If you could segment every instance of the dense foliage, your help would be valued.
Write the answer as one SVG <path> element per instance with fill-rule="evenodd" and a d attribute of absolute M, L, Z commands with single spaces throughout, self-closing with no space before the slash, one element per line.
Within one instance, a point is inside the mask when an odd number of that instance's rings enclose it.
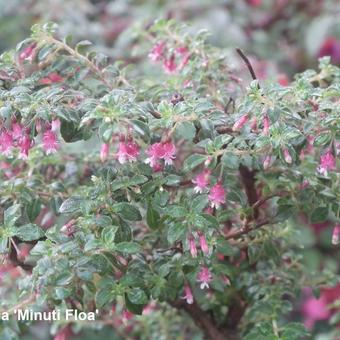
<path fill-rule="evenodd" d="M 340 233 L 339 180 L 336 164 L 338 154 L 340 71 L 327 57 L 321 59 L 318 71 L 309 70 L 295 76 L 294 82 L 283 86 L 275 81 L 259 82 L 248 59 L 241 50 L 233 55 L 207 44 L 205 30 L 196 34 L 172 21 L 160 20 L 138 36 L 140 53 L 148 56 L 148 66 L 137 68 L 118 62 L 113 63 L 90 47 L 89 40 L 73 44 L 70 36 L 60 40 L 55 24 L 35 25 L 32 29 L 32 36 L 1 56 L 0 65 L 0 134 L 1 252 L 8 266 L 18 265 L 12 273 L 17 279 L 1 286 L 2 309 L 12 311 L 19 306 L 28 306 L 37 310 L 74 308 L 80 311 L 99 311 L 95 322 L 83 323 L 76 320 L 55 323 L 51 331 L 61 337 L 84 328 L 114 328 L 117 337 L 157 338 L 163 332 L 172 338 L 202 336 L 218 339 L 300 339 L 309 334 L 302 324 L 290 320 L 293 305 L 304 287 L 311 287 L 317 297 L 322 286 L 335 286 L 338 281 L 336 259 L 313 271 L 306 270 L 301 248 L 306 242 L 299 226 L 306 220 L 311 224 L 329 222 L 327 243 L 334 244 L 335 255 Z M 25 331 L 25 324 L 12 321 L 2 323 L 2 337 L 10 339 Z M 333 327 L 339 323 L 339 309 L 335 301 L 331 310 Z M 238 55 L 243 69 L 230 67 L 229 59 Z M 193 318 L 179 329 L 175 320 L 186 315 Z M 162 327 L 165 315 L 172 321 Z M 336 337 L 337 327 L 329 331 Z M 254 80 L 249 81 L 248 68 Z M 131 314 L 144 314 L 131 319 Z"/>

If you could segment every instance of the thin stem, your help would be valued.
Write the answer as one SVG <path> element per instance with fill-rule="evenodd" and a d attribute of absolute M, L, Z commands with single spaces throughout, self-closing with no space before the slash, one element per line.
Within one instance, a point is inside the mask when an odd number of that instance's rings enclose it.
<path fill-rule="evenodd" d="M 252 66 L 248 58 L 240 48 L 236 48 L 237 53 L 238 53 L 245 63 L 248 68 L 249 71 L 251 75 L 253 80 L 258 80 L 258 79 Z M 258 89 L 260 89 L 260 85 L 258 83 Z"/>

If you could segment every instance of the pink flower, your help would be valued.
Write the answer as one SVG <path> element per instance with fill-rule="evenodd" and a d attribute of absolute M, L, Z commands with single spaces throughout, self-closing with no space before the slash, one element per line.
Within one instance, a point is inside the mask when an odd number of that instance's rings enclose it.
<path fill-rule="evenodd" d="M 291 164 L 292 162 L 292 158 L 287 148 L 284 148 L 283 152 L 284 158 L 286 162 L 286 163 Z"/>
<path fill-rule="evenodd" d="M 257 119 L 258 118 L 254 117 L 251 122 L 251 126 L 250 127 L 252 131 L 258 130 L 257 129 Z"/>
<path fill-rule="evenodd" d="M 198 235 L 199 235 L 199 239 L 200 245 L 202 251 L 206 256 L 209 252 L 209 249 L 205 236 L 202 232 L 199 232 Z"/>
<path fill-rule="evenodd" d="M 193 295 L 189 285 L 187 284 L 185 284 L 184 289 L 185 295 L 181 298 L 184 299 L 185 299 L 188 304 L 193 304 Z"/>
<path fill-rule="evenodd" d="M 334 245 L 338 245 L 340 242 L 340 224 L 336 224 L 333 230 L 332 235 L 332 244 Z"/>
<path fill-rule="evenodd" d="M 197 276 L 197 281 L 200 282 L 200 289 L 209 288 L 209 284 L 212 280 L 212 275 L 207 267 L 201 267 L 201 269 Z"/>
<path fill-rule="evenodd" d="M 11 128 L 12 132 L 12 136 L 14 140 L 17 140 L 21 138 L 23 134 L 23 128 L 21 124 L 14 121 L 12 124 Z"/>
<path fill-rule="evenodd" d="M 248 114 L 245 114 L 241 116 L 235 123 L 232 128 L 233 131 L 237 131 L 241 130 L 248 121 L 249 119 Z"/>
<path fill-rule="evenodd" d="M 338 40 L 334 37 L 330 37 L 326 38 L 319 51 L 319 57 L 328 56 L 332 57 L 331 58 L 333 63 L 336 64 L 340 62 L 340 40 Z"/>
<path fill-rule="evenodd" d="M 211 207 L 213 208 L 215 207 L 216 209 L 220 207 L 220 205 L 224 204 L 225 202 L 225 191 L 223 187 L 219 181 L 218 183 L 213 186 L 210 190 L 210 192 L 208 198 L 209 198 Z"/>
<path fill-rule="evenodd" d="M 330 312 L 328 308 L 327 307 L 327 300 L 322 296 L 318 299 L 317 299 L 313 297 L 308 298 L 304 304 L 303 307 L 303 312 L 305 319 L 304 323 L 306 327 L 306 328 L 310 329 L 313 328 L 315 322 L 318 321 L 323 320 L 327 320 L 330 316 Z"/>
<path fill-rule="evenodd" d="M 164 59 L 163 64 L 163 68 L 166 74 L 174 74 L 177 70 L 177 66 L 175 62 L 175 54 L 172 54 L 168 59 Z"/>
<path fill-rule="evenodd" d="M 175 158 L 176 149 L 175 145 L 171 142 L 166 142 L 168 143 L 155 143 L 150 146 L 146 151 L 146 153 L 149 157 L 145 160 L 145 163 L 150 164 L 151 167 L 155 167 L 158 163 L 159 165 L 159 160 L 163 159 L 164 160 L 166 165 L 170 165 L 173 163 L 173 159 Z"/>
<path fill-rule="evenodd" d="M 190 251 L 192 257 L 195 258 L 197 257 L 197 250 L 195 240 L 193 235 L 191 233 L 188 238 Z"/>
<path fill-rule="evenodd" d="M 194 188 L 195 193 L 201 193 L 206 189 L 210 182 L 210 177 L 211 171 L 207 169 L 206 169 L 199 174 L 198 174 L 192 182 L 197 185 Z"/>
<path fill-rule="evenodd" d="M 57 118 L 58 119 L 53 119 L 51 123 L 51 130 L 54 132 L 58 131 L 60 129 L 61 123 L 59 119 Z"/>
<path fill-rule="evenodd" d="M 263 119 L 263 133 L 264 135 L 268 135 L 269 133 L 270 126 L 270 122 L 269 118 L 267 114 L 266 113 Z"/>
<path fill-rule="evenodd" d="M 266 155 L 268 156 L 265 156 L 263 163 L 263 167 L 265 171 L 266 170 L 271 166 L 272 162 L 272 157 L 270 155 Z"/>
<path fill-rule="evenodd" d="M 59 75 L 60 74 L 54 72 L 54 73 L 49 74 L 48 76 L 40 79 L 40 84 L 48 85 L 51 84 L 61 82 L 65 81 L 64 80 L 64 78 Z"/>
<path fill-rule="evenodd" d="M 100 158 L 103 163 L 107 158 L 109 153 L 109 151 L 110 145 L 107 143 L 103 143 L 101 146 L 100 154 Z"/>
<path fill-rule="evenodd" d="M 222 275 L 222 280 L 225 285 L 230 286 L 231 284 L 229 277 L 225 275 Z"/>
<path fill-rule="evenodd" d="M 162 58 L 164 51 L 165 46 L 165 42 L 158 42 L 158 43 L 154 45 L 151 51 L 148 55 L 148 56 L 151 60 L 155 62 L 160 60 Z"/>
<path fill-rule="evenodd" d="M 182 57 L 182 59 L 178 67 L 178 70 L 182 70 L 187 64 L 190 58 L 190 53 L 188 49 L 184 46 L 185 47 L 180 47 L 175 50 L 175 53 L 181 55 Z"/>
<path fill-rule="evenodd" d="M 331 171 L 335 170 L 336 166 L 336 162 L 334 157 L 330 151 L 328 151 L 320 157 L 320 162 L 318 167 L 318 171 L 323 175 L 327 177 L 329 169 Z"/>
<path fill-rule="evenodd" d="M 43 144 L 43 147 L 47 155 L 50 154 L 57 152 L 57 151 L 59 148 L 59 144 L 57 140 L 56 135 L 52 130 L 48 130 L 44 132 L 42 140 Z"/>
<path fill-rule="evenodd" d="M 164 159 L 166 165 L 170 165 L 173 163 L 173 159 L 175 159 L 176 148 L 174 144 L 172 142 L 168 142 L 163 144 L 163 156 L 160 158 Z"/>
<path fill-rule="evenodd" d="M 246 0 L 249 5 L 253 7 L 257 7 L 261 6 L 262 2 L 262 0 Z"/>
<path fill-rule="evenodd" d="M 24 48 L 22 52 L 19 55 L 19 59 L 22 63 L 25 60 L 30 60 L 30 62 L 33 58 L 34 51 L 37 44 L 35 43 L 32 44 Z"/>
<path fill-rule="evenodd" d="M 11 152 L 13 145 L 13 139 L 12 134 L 8 131 L 3 131 L 0 135 L 0 149 L 2 153 L 6 156 L 9 156 Z"/>
<path fill-rule="evenodd" d="M 121 165 L 122 164 L 126 163 L 127 161 L 132 162 L 136 161 L 139 154 L 139 149 L 138 145 L 134 142 L 133 141 L 129 141 L 127 142 L 120 142 L 117 154 L 118 161 Z"/>
<path fill-rule="evenodd" d="M 26 134 L 21 138 L 19 146 L 20 149 L 19 158 L 24 160 L 27 159 L 29 151 L 32 145 L 32 142 L 28 134 Z"/>

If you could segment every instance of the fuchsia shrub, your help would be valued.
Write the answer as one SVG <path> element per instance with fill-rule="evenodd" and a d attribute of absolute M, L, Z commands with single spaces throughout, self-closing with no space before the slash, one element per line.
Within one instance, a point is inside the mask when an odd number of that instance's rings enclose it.
<path fill-rule="evenodd" d="M 307 328 L 312 329 L 315 321 L 327 319 L 332 314 L 331 327 L 337 335 L 338 306 L 313 315 L 316 306 L 338 302 L 323 297 L 325 291 L 336 284 L 338 277 L 332 266 L 311 272 L 304 268 L 300 216 L 306 216 L 309 224 L 329 222 L 327 241 L 338 255 L 340 210 L 338 183 L 339 88 L 340 70 L 326 57 L 320 60 L 319 71 L 308 70 L 295 76 L 293 82 L 259 82 L 249 60 L 242 51 L 234 52 L 254 80 L 238 78 L 240 70 L 231 68 L 224 52 L 207 44 L 204 31 L 196 35 L 170 21 L 158 21 L 147 32 L 149 42 L 141 41 L 151 72 L 138 70 L 111 61 L 90 49 L 88 40 L 72 46 L 70 36 L 59 40 L 55 24 L 32 27 L 32 36 L 18 45 L 16 50 L 4 53 L 0 58 L 1 235 L 0 250 L 6 265 L 15 264 L 20 268 L 20 279 L 5 288 L 2 308 L 12 309 L 19 305 L 45 310 L 70 308 L 88 312 L 99 311 L 93 325 L 134 338 L 147 337 L 144 325 L 152 319 L 155 324 L 165 316 L 182 322 L 184 337 L 203 336 L 210 339 L 300 339 L 309 335 L 301 320 L 291 321 L 291 314 L 304 287 L 322 288 L 321 300 L 309 296 L 302 308 Z M 56 339 L 64 339 L 92 327 L 87 323 L 79 324 L 74 320 L 63 320 L 52 327 Z M 9 338 L 16 338 L 24 329 L 19 321 L 16 325 L 4 323 L 1 331 Z M 172 337 L 179 338 L 178 328 L 171 329 Z M 261 1 L 249 1 L 250 6 L 261 6 Z"/>

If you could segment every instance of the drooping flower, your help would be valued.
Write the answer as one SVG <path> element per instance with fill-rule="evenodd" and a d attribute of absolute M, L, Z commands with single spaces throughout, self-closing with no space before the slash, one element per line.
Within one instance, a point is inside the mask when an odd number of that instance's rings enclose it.
<path fill-rule="evenodd" d="M 15 121 L 13 123 L 12 121 L 11 130 L 13 139 L 16 140 L 20 139 L 23 135 L 24 130 L 22 125 L 19 123 Z"/>
<path fill-rule="evenodd" d="M 134 141 L 130 140 L 131 141 L 123 142 L 123 141 L 119 143 L 119 146 L 117 154 L 117 158 L 120 164 L 123 164 L 127 162 L 132 162 L 136 161 L 139 154 L 139 147 Z"/>
<path fill-rule="evenodd" d="M 208 169 L 206 169 L 204 170 L 196 176 L 194 180 L 191 181 L 195 184 L 197 185 L 194 188 L 195 193 L 201 193 L 206 189 L 210 182 L 210 177 L 211 171 Z"/>
<path fill-rule="evenodd" d="M 61 123 L 59 119 L 57 118 L 55 119 L 53 119 L 51 123 L 51 130 L 54 132 L 58 131 L 60 129 Z"/>
<path fill-rule="evenodd" d="M 319 51 L 319 57 L 328 56 L 332 57 L 331 58 L 333 63 L 336 64 L 340 62 L 340 40 L 338 40 L 334 37 L 329 37 L 327 38 L 326 38 L 321 47 Z"/>
<path fill-rule="evenodd" d="M 163 68 L 165 73 L 168 74 L 174 74 L 177 70 L 177 66 L 175 60 L 175 54 L 173 54 L 168 58 L 164 59 L 163 64 Z"/>
<path fill-rule="evenodd" d="M 159 165 L 159 160 L 163 159 L 164 160 L 166 165 L 170 165 L 173 163 L 173 159 L 175 158 L 176 149 L 175 145 L 171 142 L 167 142 L 165 143 L 155 143 L 150 146 L 149 147 L 146 151 L 146 153 L 148 157 L 145 161 L 145 163 L 150 164 L 150 166 L 154 168 L 158 163 Z"/>
<path fill-rule="evenodd" d="M 325 154 L 321 155 L 320 160 L 320 162 L 318 168 L 319 173 L 320 173 L 325 176 L 329 175 L 328 174 L 328 171 L 332 171 L 335 170 L 336 166 L 336 161 L 333 155 L 329 149 Z"/>
<path fill-rule="evenodd" d="M 201 267 L 201 268 L 197 276 L 197 281 L 200 282 L 200 289 L 209 288 L 209 284 L 212 280 L 212 275 L 208 268 L 206 267 Z"/>
<path fill-rule="evenodd" d="M 188 238 L 190 253 L 193 258 L 196 258 L 197 256 L 197 250 L 194 236 L 191 233 Z"/>
<path fill-rule="evenodd" d="M 270 167 L 272 163 L 272 159 L 271 155 L 267 155 L 267 157 L 266 155 L 263 162 L 263 166 L 264 170 L 266 170 Z"/>
<path fill-rule="evenodd" d="M 23 49 L 21 53 L 19 54 L 19 58 L 20 62 L 27 60 L 31 61 L 33 58 L 35 49 L 37 44 L 35 43 L 33 43 Z"/>
<path fill-rule="evenodd" d="M 286 148 L 284 148 L 283 152 L 284 158 L 286 162 L 286 163 L 291 164 L 292 162 L 292 158 L 290 154 L 288 149 Z"/>
<path fill-rule="evenodd" d="M 109 153 L 110 145 L 108 143 L 104 143 L 101 145 L 100 154 L 100 158 L 103 163 L 107 158 Z"/>
<path fill-rule="evenodd" d="M 29 151 L 32 145 L 32 142 L 29 135 L 27 134 L 26 134 L 20 139 L 19 148 L 19 158 L 24 160 L 27 159 Z"/>
<path fill-rule="evenodd" d="M 175 53 L 181 56 L 182 59 L 181 60 L 179 65 L 178 66 L 178 70 L 182 70 L 187 64 L 190 58 L 190 53 L 187 47 L 184 46 L 176 48 Z"/>
<path fill-rule="evenodd" d="M 163 144 L 163 156 L 161 157 L 165 162 L 166 165 L 170 165 L 173 163 L 173 159 L 175 159 L 176 149 L 175 145 L 171 142 L 167 142 Z"/>
<path fill-rule="evenodd" d="M 45 77 L 40 79 L 40 84 L 47 85 L 55 83 L 62 82 L 64 81 L 64 78 L 57 73 L 53 72 L 54 73 L 51 73 Z"/>
<path fill-rule="evenodd" d="M 222 279 L 223 283 L 227 285 L 228 286 L 232 285 L 231 284 L 229 277 L 225 275 L 222 275 Z"/>
<path fill-rule="evenodd" d="M 251 123 L 250 127 L 252 131 L 258 130 L 257 129 L 257 119 L 258 118 L 254 117 L 251 122 Z"/>
<path fill-rule="evenodd" d="M 13 139 L 12 134 L 8 131 L 3 131 L 0 135 L 0 149 L 3 154 L 3 155 L 8 156 L 10 155 L 13 145 Z"/>
<path fill-rule="evenodd" d="M 165 42 L 158 42 L 153 46 L 151 51 L 148 55 L 148 56 L 151 60 L 155 62 L 159 61 L 162 57 L 164 52 L 165 46 Z"/>
<path fill-rule="evenodd" d="M 333 230 L 332 235 L 332 244 L 334 245 L 338 245 L 340 242 L 340 224 L 336 224 Z"/>
<path fill-rule="evenodd" d="M 264 135 L 268 135 L 269 133 L 270 126 L 270 122 L 269 118 L 267 114 L 266 113 L 263 119 L 263 133 Z"/>
<path fill-rule="evenodd" d="M 237 131 L 241 130 L 248 121 L 249 119 L 248 114 L 245 114 L 241 116 L 235 123 L 232 128 L 233 131 Z"/>
<path fill-rule="evenodd" d="M 47 155 L 50 154 L 57 152 L 60 146 L 57 140 L 56 134 L 51 130 L 48 130 L 44 132 L 42 140 L 43 144 L 43 147 Z"/>
<path fill-rule="evenodd" d="M 208 196 L 210 203 L 211 207 L 213 208 L 215 207 L 216 209 L 220 207 L 220 205 L 224 204 L 225 202 L 225 191 L 221 183 L 219 182 L 218 182 L 210 189 L 209 196 Z"/>
<path fill-rule="evenodd" d="M 199 239 L 200 245 L 202 251 L 206 256 L 209 252 L 209 249 L 205 236 L 202 232 L 199 232 L 198 235 L 199 235 Z"/>
<path fill-rule="evenodd" d="M 193 304 L 193 295 L 189 285 L 186 283 L 184 287 L 184 291 L 185 295 L 181 298 L 185 300 L 187 300 L 185 301 L 189 304 Z"/>

